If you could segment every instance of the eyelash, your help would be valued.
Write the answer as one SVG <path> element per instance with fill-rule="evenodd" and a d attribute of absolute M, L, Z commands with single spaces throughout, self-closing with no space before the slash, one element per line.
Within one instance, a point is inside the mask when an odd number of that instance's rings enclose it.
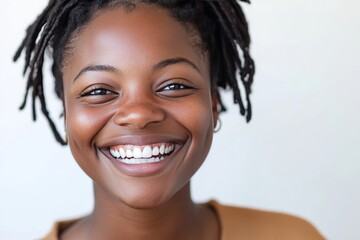
<path fill-rule="evenodd" d="M 114 92 L 102 87 L 91 87 L 91 89 L 85 92 L 80 94 L 80 97 L 97 96 L 114 94 Z M 193 89 L 193 88 L 183 84 L 179 83 L 171 83 L 160 89 L 159 92 L 164 91 L 173 91 L 180 90 Z"/>
<path fill-rule="evenodd" d="M 80 94 L 80 98 L 81 97 L 93 96 L 106 95 L 112 94 L 115 93 L 107 89 L 100 87 L 92 87 L 91 89 L 85 92 Z"/>
<path fill-rule="evenodd" d="M 183 84 L 179 83 L 171 83 L 160 89 L 160 91 L 170 91 L 181 90 L 192 89 L 192 88 Z M 167 88 L 169 89 L 166 89 Z"/>

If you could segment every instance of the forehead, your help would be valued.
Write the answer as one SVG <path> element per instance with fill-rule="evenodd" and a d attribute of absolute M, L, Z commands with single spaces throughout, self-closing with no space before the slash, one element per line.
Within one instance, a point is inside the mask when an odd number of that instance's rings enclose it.
<path fill-rule="evenodd" d="M 65 65 L 64 79 L 67 73 L 76 71 L 80 67 L 84 67 L 78 65 L 101 63 L 111 64 L 116 66 L 120 58 L 124 61 L 133 60 L 145 67 L 150 67 L 151 63 L 155 63 L 163 59 L 177 57 L 182 57 L 187 58 L 194 62 L 203 71 L 208 71 L 207 62 L 207 58 L 194 43 L 194 32 L 174 19 L 167 10 L 151 5 L 139 5 L 130 11 L 120 7 L 103 10 L 80 31 L 71 45 L 72 51 L 70 58 L 71 63 Z"/>

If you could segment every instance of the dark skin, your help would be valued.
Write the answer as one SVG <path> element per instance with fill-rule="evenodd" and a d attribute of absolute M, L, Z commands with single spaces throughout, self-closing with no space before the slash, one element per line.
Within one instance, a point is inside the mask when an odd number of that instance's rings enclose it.
<path fill-rule="evenodd" d="M 140 6 L 128 13 L 121 8 L 107 10 L 90 22 L 72 42 L 72 54 L 66 57 L 63 71 L 66 126 L 70 148 L 76 160 L 83 170 L 94 180 L 95 192 L 95 211 L 88 217 L 76 224 L 62 235 L 62 239 L 218 239 L 219 229 L 215 214 L 208 208 L 193 203 L 190 196 L 190 179 L 202 164 L 209 150 L 217 117 L 216 102 L 211 93 L 208 58 L 194 44 L 194 39 L 184 27 L 169 16 L 166 11 L 152 6 Z M 131 167 L 120 164 L 109 155 L 109 147 L 129 145 L 144 146 L 158 143 L 170 143 L 175 145 L 175 151 L 160 163 L 146 164 Z"/>
<path fill-rule="evenodd" d="M 208 54 L 201 51 L 196 44 L 198 40 L 194 33 L 172 18 L 167 11 L 154 6 L 139 5 L 133 10 L 127 13 L 122 7 L 104 10 L 79 32 L 70 44 L 71 48 L 70 54 L 65 56 L 63 69 L 65 118 L 65 124 L 70 148 L 78 164 L 94 180 L 95 205 L 93 213 L 74 224 L 60 235 L 60 239 L 67 240 L 115 239 L 138 240 L 146 239 L 167 240 L 171 239 L 208 240 L 219 240 L 221 232 L 219 222 L 215 213 L 210 208 L 193 202 L 190 195 L 190 179 L 205 160 L 211 145 L 213 133 L 218 115 L 216 98 L 212 95 Z M 311 225 L 300 219 L 286 215 L 238 208 L 240 219 L 238 223 L 243 234 L 235 239 L 323 239 Z M 161 144 L 174 145 L 174 150 L 160 162 L 129 165 L 114 159 L 110 153 L 110 148 L 134 146 L 161 145 Z"/>

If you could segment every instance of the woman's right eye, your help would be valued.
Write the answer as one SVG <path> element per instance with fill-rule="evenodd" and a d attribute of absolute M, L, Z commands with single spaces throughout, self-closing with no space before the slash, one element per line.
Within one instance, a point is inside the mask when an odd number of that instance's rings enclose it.
<path fill-rule="evenodd" d="M 81 97 L 92 96 L 107 95 L 111 94 L 115 94 L 115 93 L 107 89 L 103 88 L 93 88 L 80 94 Z"/>
<path fill-rule="evenodd" d="M 116 92 L 105 87 L 99 86 L 93 86 L 86 89 L 80 94 L 78 98 L 83 102 L 90 104 L 101 104 L 109 102 L 115 99 L 119 94 Z"/>

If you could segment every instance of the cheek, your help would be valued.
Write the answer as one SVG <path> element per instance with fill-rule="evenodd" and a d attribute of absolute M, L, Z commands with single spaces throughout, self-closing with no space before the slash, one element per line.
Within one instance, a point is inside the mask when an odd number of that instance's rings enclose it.
<path fill-rule="evenodd" d="M 213 132 L 213 117 L 212 110 L 211 99 L 204 95 L 201 101 L 192 101 L 183 108 L 182 111 L 177 111 L 178 117 L 178 121 L 186 128 L 190 135 L 191 139 L 189 143 L 188 150 L 186 158 L 186 164 L 192 166 L 192 174 L 199 168 L 205 159 L 209 151 L 212 142 Z"/>
<path fill-rule="evenodd" d="M 88 145 L 90 144 L 89 139 L 90 141 L 93 135 L 94 135 L 94 131 L 96 131 L 97 122 L 99 122 L 99 118 L 98 120 L 99 115 L 97 116 L 90 111 L 86 110 L 76 109 L 77 108 L 69 110 L 67 124 L 67 128 L 69 132 L 69 140 L 73 141 L 75 144 L 86 143 L 88 143 L 84 145 Z"/>
<path fill-rule="evenodd" d="M 187 106 L 181 114 L 182 121 L 190 133 L 193 141 L 195 141 L 200 144 L 205 144 L 208 137 L 209 132 L 212 133 L 213 123 L 213 119 L 211 101 L 207 100 L 208 101 L 202 100 L 204 101 L 194 101 L 187 105 Z"/>
<path fill-rule="evenodd" d="M 68 142 L 72 153 L 75 159 L 85 172 L 87 172 L 87 165 L 91 164 L 94 161 L 91 161 L 94 152 L 93 148 L 94 138 L 101 129 L 103 125 L 106 121 L 106 116 L 93 109 L 86 107 L 72 107 L 80 104 L 69 104 L 69 105 L 66 109 L 67 116 L 66 125 L 68 137 Z"/>

